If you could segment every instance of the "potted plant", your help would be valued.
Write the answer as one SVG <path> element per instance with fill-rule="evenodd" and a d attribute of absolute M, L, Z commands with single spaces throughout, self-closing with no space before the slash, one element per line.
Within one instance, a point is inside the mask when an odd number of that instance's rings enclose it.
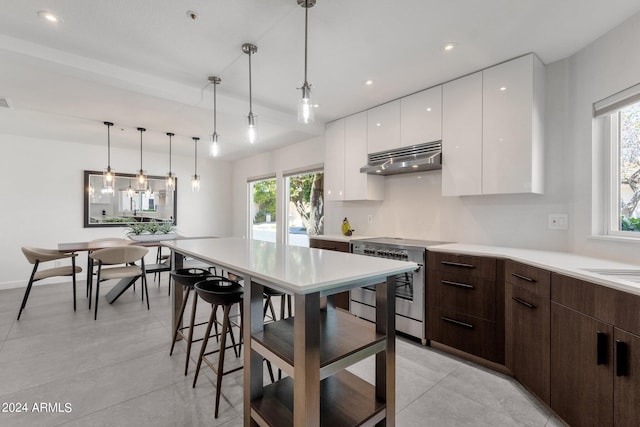
<path fill-rule="evenodd" d="M 145 242 L 166 240 L 170 240 L 176 237 L 172 223 L 147 222 L 149 223 L 140 223 L 132 224 L 127 228 L 131 231 L 126 235 L 131 239 L 137 241 Z"/>

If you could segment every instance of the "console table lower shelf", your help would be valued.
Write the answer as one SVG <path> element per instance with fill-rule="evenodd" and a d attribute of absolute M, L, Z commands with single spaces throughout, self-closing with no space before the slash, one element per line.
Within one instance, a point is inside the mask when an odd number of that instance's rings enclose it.
<path fill-rule="evenodd" d="M 320 425 L 333 427 L 360 426 L 373 426 L 386 418 L 386 404 L 376 399 L 375 386 L 348 371 L 341 371 L 320 381 Z M 259 425 L 293 426 L 293 380 L 290 376 L 264 387 L 263 396 L 251 402 L 252 418 L 257 421 Z"/>

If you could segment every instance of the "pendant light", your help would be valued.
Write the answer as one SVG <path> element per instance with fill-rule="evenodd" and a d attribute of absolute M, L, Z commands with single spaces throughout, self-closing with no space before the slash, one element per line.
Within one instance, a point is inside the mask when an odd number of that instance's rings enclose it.
<path fill-rule="evenodd" d="M 137 184 L 137 188 L 141 190 L 146 190 L 147 177 L 146 176 L 142 166 L 142 135 L 147 129 L 140 127 L 136 129 L 140 132 L 140 169 L 136 176 Z"/>
<path fill-rule="evenodd" d="M 249 43 L 242 44 L 242 51 L 249 55 L 249 103 L 250 109 L 249 113 L 247 117 L 247 125 L 248 123 L 247 131 L 248 139 L 251 144 L 255 143 L 257 139 L 257 128 L 256 117 L 253 113 L 252 108 L 252 91 L 251 68 L 251 55 L 257 53 L 257 46 Z"/>
<path fill-rule="evenodd" d="M 127 191 L 127 197 L 132 198 L 135 194 L 135 192 L 133 188 L 132 187 L 131 182 L 131 178 L 129 181 L 129 185 Z"/>
<path fill-rule="evenodd" d="M 165 183 L 166 187 L 166 190 L 170 192 L 174 191 L 175 187 L 175 176 L 172 172 L 172 138 L 175 134 L 167 131 L 166 135 L 169 136 L 169 171 L 167 175 Z"/>
<path fill-rule="evenodd" d="M 308 17 L 308 10 L 315 5 L 316 0 L 297 0 L 298 5 L 305 8 L 305 34 L 304 38 L 305 42 L 304 65 L 304 84 L 299 88 L 302 92 L 302 96 L 298 104 L 298 122 L 303 123 L 312 123 L 314 120 L 314 113 L 311 101 L 311 85 L 307 80 L 307 39 Z"/>
<path fill-rule="evenodd" d="M 111 169 L 110 162 L 110 127 L 113 126 L 113 123 L 104 121 L 104 125 L 107 126 L 108 144 L 108 164 L 107 168 L 103 172 L 103 192 L 113 194 L 114 192 L 115 175 L 115 171 Z"/>
<path fill-rule="evenodd" d="M 197 173 L 197 146 L 198 140 L 201 138 L 197 137 L 193 137 L 195 149 L 195 154 L 194 159 L 195 157 L 194 168 L 194 174 L 192 178 L 192 191 L 194 192 L 198 192 L 200 188 L 200 178 L 198 174 Z"/>
<path fill-rule="evenodd" d="M 219 153 L 218 137 L 217 130 L 217 116 L 216 89 L 217 85 L 221 83 L 221 78 L 216 76 L 210 76 L 208 79 L 210 83 L 214 85 L 213 110 L 213 122 L 214 126 L 212 135 L 211 136 L 210 155 L 213 157 L 217 157 Z"/>

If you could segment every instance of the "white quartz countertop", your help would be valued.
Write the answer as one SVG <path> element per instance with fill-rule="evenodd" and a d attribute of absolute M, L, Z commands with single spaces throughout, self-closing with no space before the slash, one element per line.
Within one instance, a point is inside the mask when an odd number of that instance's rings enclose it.
<path fill-rule="evenodd" d="M 162 244 L 180 253 L 243 275 L 250 275 L 255 281 L 284 292 L 303 294 L 320 292 L 326 295 L 356 287 L 383 282 L 387 276 L 412 271 L 418 267 L 416 263 L 378 258 L 361 255 L 286 245 L 280 245 L 275 243 L 235 237 L 213 238 L 164 241 Z"/>
<path fill-rule="evenodd" d="M 640 283 L 632 280 L 636 277 L 640 281 L 640 265 L 635 265 L 563 252 L 479 245 L 456 243 L 437 245 L 428 248 L 429 251 L 484 256 L 491 256 L 509 259 L 576 278 L 638 295 L 640 295 Z"/>

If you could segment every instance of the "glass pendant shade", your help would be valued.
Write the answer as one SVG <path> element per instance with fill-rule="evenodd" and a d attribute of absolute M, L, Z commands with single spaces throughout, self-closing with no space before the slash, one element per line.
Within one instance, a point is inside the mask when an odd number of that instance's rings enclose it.
<path fill-rule="evenodd" d="M 103 188 L 102 193 L 109 193 L 114 194 L 115 172 L 110 165 L 110 128 L 114 124 L 110 122 L 103 122 L 106 127 L 107 125 L 108 139 L 108 164 L 107 168 L 103 172 Z"/>
<path fill-rule="evenodd" d="M 211 136 L 210 152 L 210 156 L 212 157 L 216 157 L 220 154 L 219 153 L 218 134 L 214 132 Z"/>
<path fill-rule="evenodd" d="M 200 188 L 200 176 L 196 174 L 192 177 L 192 191 L 195 192 L 199 192 Z"/>
<path fill-rule="evenodd" d="M 167 136 L 169 136 L 169 171 L 166 176 L 165 183 L 166 190 L 171 192 L 175 190 L 175 176 L 172 172 L 172 138 L 174 134 L 170 132 L 166 132 Z"/>
<path fill-rule="evenodd" d="M 130 180 L 129 185 L 127 191 L 127 197 L 131 198 L 133 197 L 135 193 L 134 190 L 131 185 L 131 181 Z"/>
<path fill-rule="evenodd" d="M 309 84 L 305 82 L 305 83 L 301 89 L 302 91 L 302 97 L 299 102 L 298 107 L 298 122 L 303 123 L 312 123 L 314 120 L 314 114 L 313 107 L 311 101 L 311 89 Z"/>
<path fill-rule="evenodd" d="M 136 174 L 137 188 L 140 190 L 146 190 L 147 186 L 147 178 L 145 172 L 142 167 L 142 133 L 147 130 L 144 128 L 136 128 L 140 133 L 140 168 Z"/>
<path fill-rule="evenodd" d="M 256 121 L 257 117 L 251 113 L 247 116 L 248 127 L 247 125 L 247 137 L 250 144 L 254 144 L 257 140 L 257 123 Z"/>

